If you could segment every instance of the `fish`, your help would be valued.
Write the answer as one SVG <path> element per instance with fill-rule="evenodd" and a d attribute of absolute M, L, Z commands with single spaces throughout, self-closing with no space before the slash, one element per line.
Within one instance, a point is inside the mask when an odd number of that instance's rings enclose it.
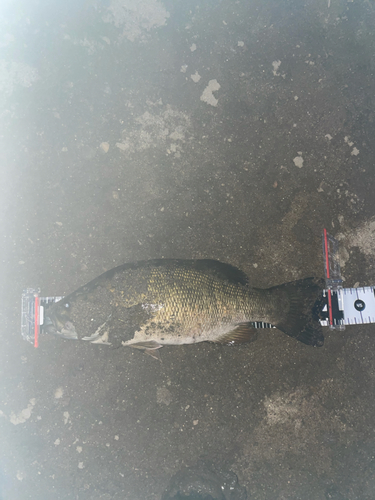
<path fill-rule="evenodd" d="M 211 342 L 231 345 L 254 341 L 260 329 L 253 326 L 259 321 L 270 324 L 279 330 L 305 344 L 318 347 L 323 345 L 324 337 L 319 320 L 324 304 L 323 292 L 325 280 L 317 278 L 307 278 L 263 289 L 250 287 L 248 276 L 239 269 L 229 264 L 209 259 L 184 260 L 180 259 L 156 259 L 124 264 L 107 271 L 46 309 L 43 330 L 66 339 L 86 340 L 94 343 L 111 345 L 116 338 L 121 345 L 143 350 L 152 355 L 163 346 Z"/>

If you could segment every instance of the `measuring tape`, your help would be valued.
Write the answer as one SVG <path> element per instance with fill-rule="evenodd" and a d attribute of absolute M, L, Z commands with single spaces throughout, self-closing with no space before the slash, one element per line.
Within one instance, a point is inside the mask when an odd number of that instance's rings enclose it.
<path fill-rule="evenodd" d="M 338 243 L 324 228 L 322 238 L 324 265 L 325 271 L 326 285 L 327 289 L 323 291 L 323 296 L 327 298 L 327 304 L 323 310 L 327 316 L 327 320 L 320 320 L 321 326 L 328 326 L 332 329 L 336 329 L 343 330 L 346 325 L 357 325 L 362 324 L 375 323 L 375 286 L 355 288 L 343 288 L 338 254 L 339 248 Z"/>
<path fill-rule="evenodd" d="M 375 287 L 369 286 L 370 287 L 352 288 L 344 288 L 334 291 L 331 290 L 331 317 L 329 314 L 329 305 L 325 306 L 323 311 L 327 313 L 327 320 L 320 320 L 321 326 L 328 326 L 332 329 L 338 329 L 342 330 L 347 325 L 353 325 L 375 323 Z M 323 290 L 323 296 L 328 298 L 329 290 Z"/>
<path fill-rule="evenodd" d="M 62 296 L 50 297 L 39 297 L 40 289 L 38 288 L 28 288 L 23 291 L 21 301 L 21 334 L 23 338 L 29 342 L 34 344 L 34 347 L 38 347 L 40 327 L 44 322 L 44 307 L 49 304 L 56 302 L 62 299 Z"/>
<path fill-rule="evenodd" d="M 320 324 L 331 329 L 344 330 L 346 325 L 355 325 L 375 323 L 375 286 L 356 288 L 343 288 L 338 254 L 339 246 L 338 242 L 324 229 L 322 237 L 324 265 L 326 282 L 326 289 L 322 290 L 322 295 L 326 300 L 321 315 Z M 60 300 L 64 297 L 39 297 L 40 289 L 27 288 L 23 291 L 21 303 L 21 333 L 24 339 L 38 347 L 40 328 L 43 323 L 44 307 L 49 304 Z M 272 324 L 261 322 L 251 322 L 252 326 L 259 329 L 268 328 L 275 328 Z"/>

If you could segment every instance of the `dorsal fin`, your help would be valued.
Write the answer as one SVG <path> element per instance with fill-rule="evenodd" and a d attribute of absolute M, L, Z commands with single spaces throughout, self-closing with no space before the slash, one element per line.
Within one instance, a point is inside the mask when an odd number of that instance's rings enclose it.
<path fill-rule="evenodd" d="M 203 271 L 208 272 L 214 275 L 218 278 L 237 284 L 248 285 L 248 278 L 246 274 L 242 271 L 236 267 L 229 264 L 214 260 L 210 259 L 200 259 L 202 260 L 188 261 L 186 262 L 192 262 L 195 269 Z"/>

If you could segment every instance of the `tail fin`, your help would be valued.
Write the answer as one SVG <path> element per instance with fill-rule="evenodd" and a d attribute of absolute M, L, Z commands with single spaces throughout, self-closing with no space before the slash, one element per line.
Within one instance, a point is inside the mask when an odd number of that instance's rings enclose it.
<path fill-rule="evenodd" d="M 324 337 L 319 320 L 325 302 L 322 293 L 325 286 L 323 279 L 307 278 L 274 287 L 271 290 L 282 295 L 285 299 L 282 301 L 285 305 L 281 321 L 274 324 L 277 328 L 288 335 L 297 339 L 305 344 L 319 347 L 324 344 Z"/>

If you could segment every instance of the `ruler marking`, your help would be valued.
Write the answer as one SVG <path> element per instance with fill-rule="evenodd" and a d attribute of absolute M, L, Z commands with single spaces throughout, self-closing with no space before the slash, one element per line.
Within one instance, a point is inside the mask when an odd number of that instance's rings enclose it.
<path fill-rule="evenodd" d="M 358 288 L 344 288 L 338 291 L 338 298 L 339 308 L 343 313 L 344 318 L 342 322 L 345 325 L 354 325 L 366 324 L 375 322 L 375 287 L 371 286 L 367 287 L 363 286 Z M 356 303 L 357 300 L 362 302 L 364 306 L 362 310 Z"/>

